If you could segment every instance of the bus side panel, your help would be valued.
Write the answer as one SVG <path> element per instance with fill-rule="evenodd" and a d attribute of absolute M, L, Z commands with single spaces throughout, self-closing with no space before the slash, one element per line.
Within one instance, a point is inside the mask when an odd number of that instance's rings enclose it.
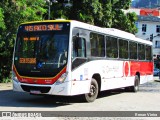
<path fill-rule="evenodd" d="M 153 80 L 153 62 L 151 61 L 132 61 L 130 62 L 131 76 L 135 76 L 135 75 L 138 71 L 140 75 L 140 84 L 146 83 L 147 82 Z"/>
<path fill-rule="evenodd" d="M 88 62 L 78 67 L 72 71 L 71 80 L 72 80 L 71 87 L 71 94 L 74 95 L 80 94 L 89 93 L 90 87 L 91 77 L 90 73 L 92 73 L 90 70 L 91 66 L 89 65 L 90 63 Z"/>
<path fill-rule="evenodd" d="M 67 96 L 71 96 L 70 90 L 71 86 L 70 88 L 71 84 L 71 81 L 69 81 L 65 80 L 67 81 L 60 84 L 56 84 L 55 82 L 55 88 L 53 89 L 51 94 L 54 95 L 58 95 Z"/>
<path fill-rule="evenodd" d="M 134 83 L 134 76 L 131 76 L 130 73 L 130 62 L 126 61 L 109 60 L 105 60 L 107 61 L 102 62 L 104 61 L 101 62 L 102 66 L 102 78 L 101 87 L 101 91 L 106 90 L 118 88 L 129 86 L 133 85 Z"/>
<path fill-rule="evenodd" d="M 102 90 L 118 88 L 123 87 L 132 86 L 134 85 L 135 75 L 138 74 L 140 75 L 140 84 L 146 83 L 147 82 L 153 80 L 153 64 L 152 62 L 144 61 L 145 62 L 139 61 L 124 61 L 120 62 L 115 60 L 113 64 L 111 61 L 108 61 L 106 65 L 110 68 L 113 67 L 114 67 L 115 70 L 117 64 L 117 69 L 118 67 L 123 68 L 118 70 L 113 73 L 110 73 L 112 72 L 108 70 L 107 74 L 106 79 L 102 80 Z M 120 76 L 111 75 L 114 74 L 118 74 L 119 71 L 121 73 Z"/>
<path fill-rule="evenodd" d="M 125 79 L 129 79 L 127 77 L 123 78 L 123 61 L 104 60 L 103 60 L 92 60 L 84 64 L 72 71 L 72 85 L 71 94 L 81 94 L 88 93 L 90 89 L 90 83 L 93 75 L 95 74 L 99 74 L 101 78 L 101 86 L 100 90 L 105 90 L 117 88 L 121 87 L 128 86 L 134 83 L 133 80 L 131 80 L 129 81 Z"/>
<path fill-rule="evenodd" d="M 101 86 L 100 91 L 112 89 L 125 87 L 129 86 L 133 86 L 134 84 L 135 77 L 136 73 L 140 73 L 140 84 L 148 82 L 149 80 L 153 80 L 152 67 L 152 62 L 148 63 L 149 62 L 141 62 L 135 61 L 137 62 L 127 61 L 108 60 L 93 60 L 89 62 L 82 65 L 74 70 L 73 69 L 72 76 L 72 85 L 71 94 L 79 94 L 88 93 L 89 91 L 90 86 L 90 82 L 92 78 L 93 75 L 98 73 L 100 75 L 101 79 Z"/>

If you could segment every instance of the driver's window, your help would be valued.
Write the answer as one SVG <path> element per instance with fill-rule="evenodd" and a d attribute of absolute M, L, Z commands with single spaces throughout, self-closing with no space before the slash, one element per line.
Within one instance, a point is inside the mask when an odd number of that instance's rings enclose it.
<path fill-rule="evenodd" d="M 73 47 L 72 54 L 72 58 L 79 57 L 86 57 L 86 40 L 83 38 L 74 36 L 73 39 L 73 44 L 72 42 Z"/>

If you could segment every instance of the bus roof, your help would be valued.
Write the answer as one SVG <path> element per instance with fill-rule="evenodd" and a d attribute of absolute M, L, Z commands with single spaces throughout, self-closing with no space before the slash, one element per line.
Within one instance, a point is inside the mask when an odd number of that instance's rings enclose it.
<path fill-rule="evenodd" d="M 129 39 L 135 41 L 147 44 L 152 45 L 152 42 L 147 40 L 142 39 L 135 36 L 134 34 L 123 31 L 118 29 L 112 28 L 105 28 L 99 27 L 85 23 L 77 21 L 70 21 L 72 22 L 72 26 L 75 27 L 77 27 L 90 30 L 93 31 L 102 33 L 113 36 L 118 37 L 125 39 Z"/>
<path fill-rule="evenodd" d="M 57 19 L 55 20 L 50 20 L 38 21 L 34 21 L 23 23 L 21 24 L 25 24 L 38 23 L 47 22 L 45 23 L 50 22 L 70 22 L 73 29 L 73 27 L 75 27 L 85 29 L 92 31 L 101 33 L 109 35 L 116 37 L 119 37 L 124 39 L 128 39 L 139 42 L 147 44 L 152 45 L 152 42 L 147 40 L 142 39 L 137 37 L 133 34 L 117 29 L 113 28 L 104 28 L 96 26 L 89 24 L 74 20 L 67 20 L 61 19 Z"/>
<path fill-rule="evenodd" d="M 38 23 L 42 23 L 47 22 L 45 23 L 50 22 L 70 22 L 74 20 L 69 20 L 61 19 L 57 19 L 55 20 L 49 20 L 37 21 L 26 22 L 22 23 L 22 25 L 25 24 Z"/>

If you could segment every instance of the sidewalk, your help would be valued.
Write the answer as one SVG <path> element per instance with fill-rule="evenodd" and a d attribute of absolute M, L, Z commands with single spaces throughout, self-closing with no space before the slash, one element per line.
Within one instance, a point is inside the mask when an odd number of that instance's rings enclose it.
<path fill-rule="evenodd" d="M 155 79 L 153 80 L 160 81 L 159 76 L 154 76 L 153 78 Z"/>
<path fill-rule="evenodd" d="M 5 90 L 12 89 L 12 82 L 8 82 L 10 83 L 0 83 L 0 90 Z"/>

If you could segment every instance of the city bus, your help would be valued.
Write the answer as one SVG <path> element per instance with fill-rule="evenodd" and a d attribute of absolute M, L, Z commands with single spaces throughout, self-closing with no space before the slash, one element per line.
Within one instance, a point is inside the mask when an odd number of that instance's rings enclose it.
<path fill-rule="evenodd" d="M 76 96 L 74 95 L 82 96 L 86 102 L 93 102 L 97 97 L 99 92 L 112 89 L 123 88 L 128 91 L 137 92 L 139 89 L 139 85 L 147 82 L 153 80 L 153 67 L 152 46 L 152 42 L 138 38 L 134 35 L 117 29 L 111 28 L 104 28 L 73 20 L 47 20 L 45 21 L 39 21 L 23 23 L 19 26 L 16 39 L 14 50 L 12 70 L 13 88 L 14 91 L 27 92 L 31 94 L 46 95 L 69 96 Z"/>

